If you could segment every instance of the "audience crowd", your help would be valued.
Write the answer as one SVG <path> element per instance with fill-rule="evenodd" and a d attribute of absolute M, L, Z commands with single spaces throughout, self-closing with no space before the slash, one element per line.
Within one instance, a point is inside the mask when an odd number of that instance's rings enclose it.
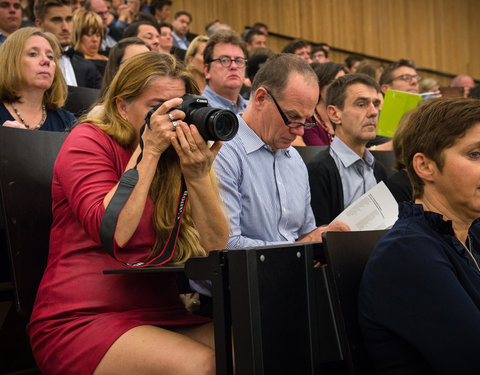
<path fill-rule="evenodd" d="M 383 66 L 354 53 L 342 63 L 332 61 L 330 45 L 297 38 L 286 44 L 278 55 L 268 48 L 268 26 L 259 22 L 239 33 L 217 19 L 205 26 L 205 35 L 194 35 L 189 29 L 195 17 L 187 9 L 171 14 L 172 1 L 108 0 L 32 0 L 30 10 L 22 8 L 21 0 L 0 0 L 0 125 L 24 130 L 71 131 L 55 164 L 53 187 L 54 208 L 49 261 L 28 329 L 37 363 L 44 374 L 69 373 L 176 373 L 215 374 L 213 331 L 209 316 L 211 285 L 207 282 L 190 282 L 190 291 L 179 304 L 174 276 L 131 280 L 129 275 L 108 278 L 111 285 L 100 282 L 95 272 L 114 267 L 115 261 L 100 248 L 99 235 L 102 218 L 122 183 L 119 177 L 138 167 L 138 181 L 124 211 L 120 212 L 113 246 L 128 259 L 156 257 L 169 240 L 176 215 L 178 186 L 187 186 L 189 195 L 171 262 L 183 263 L 192 255 L 206 255 L 208 251 L 321 240 L 324 231 L 350 231 L 348 225 L 334 220 L 342 211 L 379 182 L 385 183 L 402 206 L 401 220 L 375 254 L 362 285 L 361 316 L 370 352 L 381 374 L 395 367 L 403 374 L 428 373 L 453 366 L 439 354 L 445 349 L 462 359 L 476 347 L 480 336 L 479 239 L 476 220 L 480 215 L 478 184 L 475 179 L 479 156 L 479 87 L 471 76 L 457 75 L 446 88 L 433 78 L 422 79 L 413 61 L 404 58 Z M 231 141 L 209 143 L 194 126 L 188 126 L 179 98 L 186 94 L 204 95 L 211 107 L 232 111 L 240 123 L 237 135 Z M 376 135 L 386 90 L 422 95 L 426 102 L 403 116 L 393 138 Z M 433 285 L 416 289 L 425 273 L 436 283 L 449 288 L 449 311 L 461 324 L 462 331 L 439 334 L 449 324 L 447 312 L 441 314 L 426 304 L 442 302 L 432 296 L 443 291 Z M 88 102 L 78 119 L 64 106 L 69 95 L 87 95 Z M 394 152 L 397 172 L 389 171 L 373 156 L 376 149 Z M 395 265 L 407 261 L 401 250 L 412 256 L 418 274 L 407 277 Z M 306 166 L 297 149 L 306 146 L 325 146 Z M 424 121 L 434 134 L 437 119 L 445 137 L 437 136 L 439 150 L 422 127 Z M 400 277 L 416 288 L 414 303 L 408 301 L 409 290 L 396 283 Z M 416 253 L 416 236 L 423 236 L 421 247 L 432 248 L 424 258 Z M 451 130 L 444 119 L 461 121 L 464 130 Z M 416 338 L 410 327 L 432 337 L 424 341 Z M 467 318 L 453 306 L 459 301 L 469 314 Z M 99 289 L 92 297 L 88 286 L 97 284 Z M 92 353 L 85 352 L 85 343 L 93 341 Z M 198 314 L 191 313 L 192 305 L 203 305 Z M 426 259 L 437 262 L 426 272 Z M 95 338 L 99 329 L 107 332 L 102 339 Z M 142 129 L 148 112 L 151 126 Z M 419 303 L 428 314 L 410 306 Z M 76 277 L 88 280 L 80 288 Z M 458 361 L 467 372 L 470 364 Z M 408 243 L 398 246 L 407 233 Z M 408 323 L 397 324 L 406 315 Z M 149 351 L 158 346 L 168 349 Z"/>

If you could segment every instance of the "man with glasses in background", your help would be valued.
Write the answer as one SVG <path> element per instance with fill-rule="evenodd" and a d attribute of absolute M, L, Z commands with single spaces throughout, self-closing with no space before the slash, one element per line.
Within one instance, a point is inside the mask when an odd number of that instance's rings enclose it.
<path fill-rule="evenodd" d="M 419 82 L 422 78 L 417 73 L 413 61 L 404 59 L 401 59 L 392 63 L 385 68 L 379 80 L 382 95 L 385 96 L 387 89 L 419 94 Z M 377 150 L 391 150 L 391 138 L 386 136 L 378 135 L 375 139 L 368 143 L 368 147 L 373 150 L 377 149 L 377 146 L 381 146 Z M 435 93 L 440 96 L 440 91 Z"/>
<path fill-rule="evenodd" d="M 312 62 L 323 63 L 329 62 L 329 57 L 328 51 L 323 48 L 324 47 L 317 46 L 312 48 L 311 56 Z"/>
<path fill-rule="evenodd" d="M 321 152 L 307 165 L 309 176 L 312 199 L 311 203 L 317 225 L 326 225 L 336 218 L 343 210 L 381 181 L 386 181 L 386 173 L 384 167 L 378 163 L 366 147 L 367 143 L 376 137 L 379 107 L 381 102 L 379 96 L 380 88 L 377 82 L 369 76 L 362 74 L 348 74 L 337 79 L 328 87 L 326 97 L 327 113 L 335 130 L 335 137 L 329 148 Z"/>
<path fill-rule="evenodd" d="M 421 78 L 417 73 L 413 61 L 402 59 L 388 65 L 384 70 L 379 81 L 382 93 L 385 94 L 387 89 L 414 93 L 419 94 L 419 82 Z"/>
<path fill-rule="evenodd" d="M 208 99 L 210 106 L 217 108 L 228 109 L 237 114 L 244 111 L 249 102 L 240 95 L 240 91 L 244 82 L 245 76 L 247 50 L 244 42 L 239 34 L 231 30 L 219 30 L 211 36 L 204 50 L 205 74 L 207 82 L 203 95 Z"/>

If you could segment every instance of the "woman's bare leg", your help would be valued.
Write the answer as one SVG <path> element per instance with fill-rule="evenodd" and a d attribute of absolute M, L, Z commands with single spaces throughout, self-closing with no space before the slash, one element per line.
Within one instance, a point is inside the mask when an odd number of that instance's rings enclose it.
<path fill-rule="evenodd" d="M 96 368 L 94 375 L 148 374 L 177 375 L 188 375 L 215 374 L 215 354 L 213 348 L 213 324 L 209 323 L 204 325 L 189 327 L 173 328 L 173 331 L 153 326 L 138 326 L 126 332 L 114 342 Z"/>

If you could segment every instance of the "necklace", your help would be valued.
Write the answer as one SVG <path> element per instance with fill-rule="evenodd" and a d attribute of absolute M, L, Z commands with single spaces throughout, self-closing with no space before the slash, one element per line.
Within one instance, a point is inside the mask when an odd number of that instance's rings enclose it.
<path fill-rule="evenodd" d="M 46 119 L 46 112 L 45 105 L 42 105 L 42 118 L 39 124 L 33 127 L 27 124 L 24 119 L 19 112 L 16 107 L 14 103 L 12 101 L 11 105 L 15 113 L 22 123 L 27 129 L 36 130 L 40 128 L 44 123 Z"/>
<path fill-rule="evenodd" d="M 465 244 L 462 243 L 462 244 L 465 248 L 473 260 L 478 270 L 480 271 L 480 268 L 476 260 L 473 255 L 471 248 L 470 250 L 471 244 L 471 243 L 469 235 L 467 235 L 467 238 Z"/>

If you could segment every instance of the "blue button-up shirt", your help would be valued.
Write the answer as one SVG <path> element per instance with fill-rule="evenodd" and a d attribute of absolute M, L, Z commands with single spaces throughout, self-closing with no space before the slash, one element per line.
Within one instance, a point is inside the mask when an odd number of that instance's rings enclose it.
<path fill-rule="evenodd" d="M 174 40 L 174 45 L 181 49 L 186 50 L 187 50 L 190 43 L 185 36 L 183 39 L 178 36 L 172 31 L 171 34 Z"/>
<path fill-rule="evenodd" d="M 316 229 L 315 221 L 310 204 L 310 191 L 306 166 L 297 151 L 292 147 L 273 152 L 244 121 L 238 114 L 239 128 L 237 135 L 230 141 L 224 143 L 215 160 L 214 167 L 219 186 L 221 199 L 224 203 L 225 214 L 229 218 L 230 232 L 227 249 L 264 246 L 294 242 L 300 237 Z M 211 282 L 207 281 L 190 281 L 191 288 L 205 295 L 210 295 Z"/>
<path fill-rule="evenodd" d="M 7 36 L 3 34 L 0 32 L 0 46 L 4 43 L 7 37 Z"/>
<path fill-rule="evenodd" d="M 280 149 L 275 152 L 259 138 L 257 134 L 238 116 L 240 124 L 238 134 L 233 140 L 224 143 L 214 163 L 215 170 L 219 184 L 221 198 L 225 204 L 226 214 L 230 222 L 231 231 L 227 247 L 228 249 L 270 245 L 282 243 L 291 243 L 316 228 L 313 214 L 310 204 L 310 192 L 307 169 L 301 157 L 294 148 Z"/>
<path fill-rule="evenodd" d="M 101 49 L 102 51 L 106 51 L 107 49 L 111 48 L 117 44 L 117 41 L 110 35 L 109 34 L 109 27 L 107 27 L 104 38 L 102 41 L 101 45 Z"/>
<path fill-rule="evenodd" d="M 337 136 L 334 139 L 330 147 L 330 154 L 334 160 L 340 175 L 342 183 L 344 200 L 344 207 L 346 208 L 361 196 L 377 184 L 373 169 L 375 160 L 372 154 L 366 149 L 362 158 L 351 149 Z"/>
<path fill-rule="evenodd" d="M 216 108 L 226 109 L 230 110 L 236 114 L 240 114 L 244 112 L 248 104 L 248 100 L 247 100 L 240 95 L 238 95 L 237 103 L 232 102 L 232 101 L 221 96 L 215 92 L 207 85 L 202 95 L 207 98 L 210 106 Z"/>

